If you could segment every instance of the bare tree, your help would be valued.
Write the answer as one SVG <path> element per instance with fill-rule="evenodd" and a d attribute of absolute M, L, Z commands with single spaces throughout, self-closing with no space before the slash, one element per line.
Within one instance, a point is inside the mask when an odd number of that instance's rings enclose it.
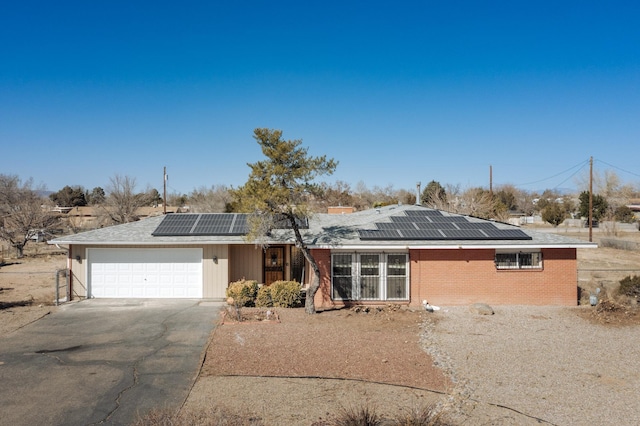
<path fill-rule="evenodd" d="M 489 191 L 479 187 L 466 189 L 460 194 L 457 206 L 455 212 L 460 214 L 469 215 L 477 217 L 489 219 L 493 216 L 493 204 L 491 195 Z"/>
<path fill-rule="evenodd" d="M 637 186 L 632 184 L 623 184 L 621 179 L 614 171 L 608 170 L 601 172 L 594 170 L 593 175 L 593 191 L 601 196 L 605 198 L 611 210 L 608 215 L 612 217 L 616 208 L 627 205 L 637 192 Z M 588 191 L 589 187 L 589 178 L 588 174 L 584 174 L 576 180 L 579 187 L 582 191 Z"/>
<path fill-rule="evenodd" d="M 31 179 L 21 185 L 20 180 L 17 176 L 0 175 L 0 210 L 2 221 L 0 228 L 0 238 L 7 241 L 10 245 L 16 249 L 19 258 L 24 257 L 24 247 L 36 236 L 42 232 L 46 233 L 56 226 L 59 220 L 58 214 L 52 211 L 52 206 L 49 200 L 40 195 L 43 189 L 33 189 Z"/>
<path fill-rule="evenodd" d="M 136 182 L 135 178 L 127 176 L 116 175 L 110 179 L 110 183 L 107 187 L 107 196 L 104 203 L 100 207 L 101 216 L 100 222 L 106 225 L 127 223 L 139 220 L 138 209 L 149 204 L 149 198 L 148 194 L 135 192 Z"/>
<path fill-rule="evenodd" d="M 205 213 L 228 212 L 230 204 L 233 200 L 228 187 L 224 185 L 216 185 L 208 188 L 202 187 L 193 190 L 188 196 L 188 201 L 191 211 L 195 213 Z"/>

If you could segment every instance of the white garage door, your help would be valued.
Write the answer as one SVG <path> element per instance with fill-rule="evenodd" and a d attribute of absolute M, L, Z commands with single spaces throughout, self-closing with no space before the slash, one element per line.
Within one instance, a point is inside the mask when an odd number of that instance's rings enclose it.
<path fill-rule="evenodd" d="M 90 297 L 103 298 L 203 298 L 202 263 L 202 249 L 118 249 L 88 249 L 88 255 L 89 293 Z"/>

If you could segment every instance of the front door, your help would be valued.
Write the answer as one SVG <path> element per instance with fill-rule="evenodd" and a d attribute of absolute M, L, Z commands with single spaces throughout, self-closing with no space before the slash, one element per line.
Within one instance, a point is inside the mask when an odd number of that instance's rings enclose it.
<path fill-rule="evenodd" d="M 285 276 L 284 273 L 284 247 L 280 246 L 266 248 L 264 255 L 264 284 L 268 286 L 269 285 L 276 281 L 284 280 Z"/>

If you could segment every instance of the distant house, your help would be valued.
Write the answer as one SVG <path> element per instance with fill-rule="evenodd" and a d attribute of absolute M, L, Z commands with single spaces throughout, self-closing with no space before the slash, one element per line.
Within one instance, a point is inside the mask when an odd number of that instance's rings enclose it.
<path fill-rule="evenodd" d="M 317 214 L 310 219 L 303 235 L 321 270 L 321 286 L 316 296 L 316 307 L 329 307 L 353 304 L 379 304 L 396 303 L 417 306 L 424 300 L 440 305 L 454 305 L 482 302 L 498 304 L 575 305 L 577 301 L 577 249 L 594 248 L 595 244 L 554 234 L 533 232 L 510 225 L 409 205 L 397 205 L 346 214 Z M 264 250 L 243 238 L 247 231 L 247 214 L 170 214 L 58 238 L 49 243 L 68 246 L 73 292 L 79 297 L 160 298 L 190 298 L 223 299 L 229 283 L 243 278 L 256 280 L 267 285 L 277 280 L 296 280 L 307 286 L 310 281 L 309 269 L 301 252 L 295 245 L 291 229 L 274 229 L 269 236 L 269 246 Z"/>
<path fill-rule="evenodd" d="M 57 212 L 62 213 L 61 217 L 73 223 L 75 228 L 86 229 L 94 229 L 101 226 L 100 222 L 101 208 L 100 206 L 86 206 L 64 207 L 56 206 L 53 210 Z M 164 211 L 163 205 L 159 206 L 146 206 L 138 208 L 136 212 L 140 218 L 162 215 Z M 179 211 L 179 207 L 173 207 L 167 206 L 167 213 L 175 213 Z"/>

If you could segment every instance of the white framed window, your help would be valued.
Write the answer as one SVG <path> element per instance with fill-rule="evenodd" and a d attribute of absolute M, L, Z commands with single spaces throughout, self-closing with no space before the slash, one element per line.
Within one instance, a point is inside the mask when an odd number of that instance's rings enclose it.
<path fill-rule="evenodd" d="M 379 252 L 355 253 L 337 252 L 332 254 L 332 299 L 337 300 L 408 300 L 409 277 L 408 270 L 408 253 L 389 253 Z"/>
<path fill-rule="evenodd" d="M 495 257 L 495 265 L 498 270 L 511 269 L 542 269 L 543 265 L 542 258 L 542 253 L 538 251 L 534 252 L 496 252 Z"/>

